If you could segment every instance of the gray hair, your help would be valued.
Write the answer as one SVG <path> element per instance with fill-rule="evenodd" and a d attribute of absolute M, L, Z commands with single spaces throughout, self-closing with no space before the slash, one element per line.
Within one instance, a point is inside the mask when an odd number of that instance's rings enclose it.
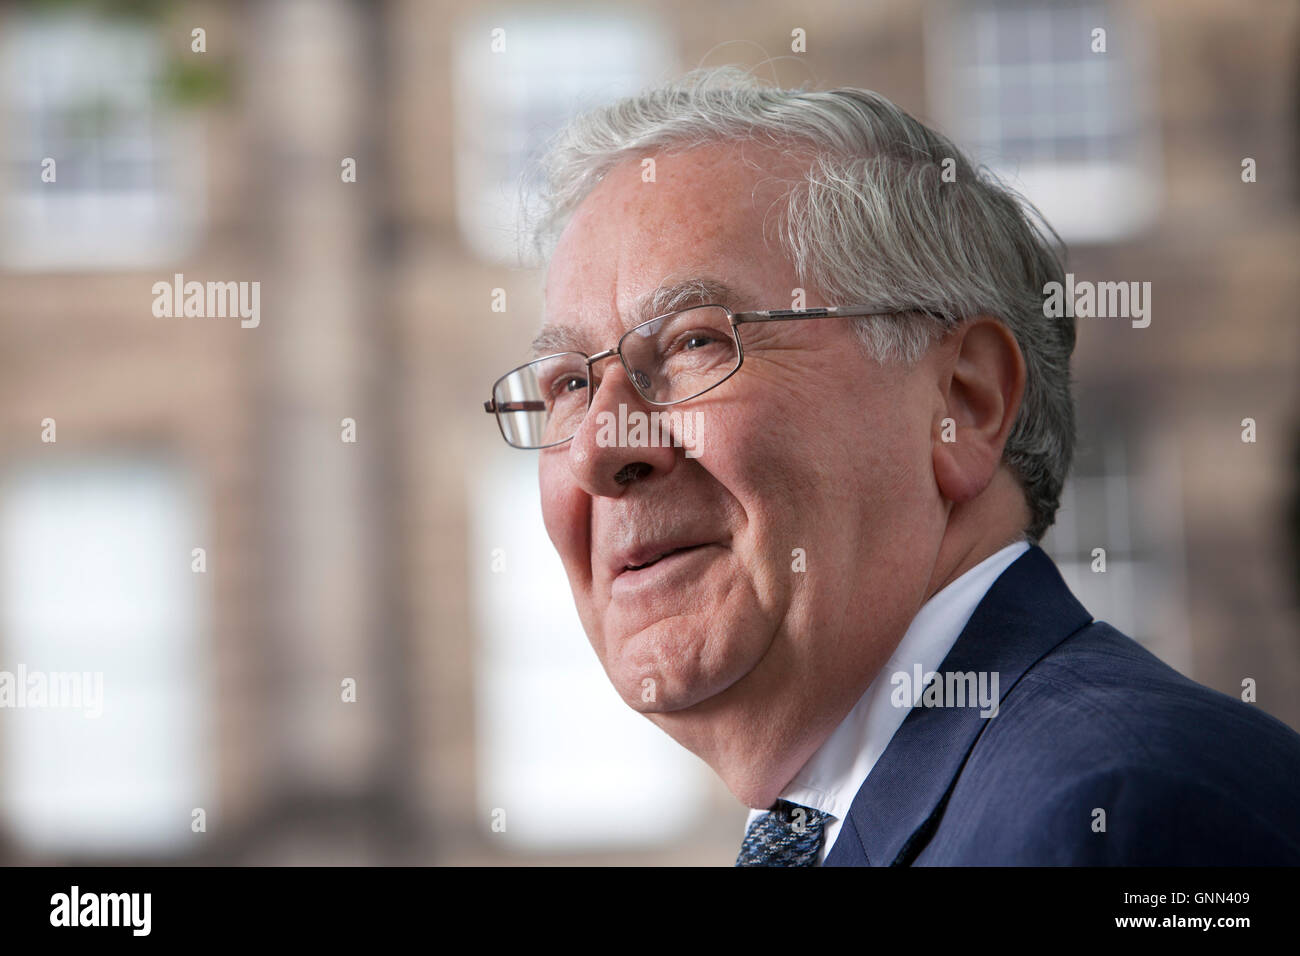
<path fill-rule="evenodd" d="M 874 303 L 901 310 L 898 315 L 853 320 L 865 349 L 875 360 L 915 363 L 933 341 L 970 316 L 991 315 L 1006 325 L 1019 345 L 1027 365 L 1027 388 L 1002 457 L 1021 483 L 1032 515 L 1026 535 L 1036 542 L 1053 522 L 1074 446 L 1074 412 L 1068 363 L 1076 339 L 1073 317 L 1047 318 L 1042 305 L 1045 283 L 1064 282 L 1063 245 L 1035 208 L 982 167 L 977 169 L 949 139 L 923 125 L 876 92 L 852 88 L 821 91 L 777 90 L 735 66 L 695 70 L 675 82 L 578 116 L 553 138 L 540 165 L 539 216 L 525 231 L 544 261 L 570 216 L 610 169 L 631 156 L 743 140 L 812 154 L 804 179 L 791 185 L 776 235 L 802 283 L 814 286 L 833 304 Z"/>

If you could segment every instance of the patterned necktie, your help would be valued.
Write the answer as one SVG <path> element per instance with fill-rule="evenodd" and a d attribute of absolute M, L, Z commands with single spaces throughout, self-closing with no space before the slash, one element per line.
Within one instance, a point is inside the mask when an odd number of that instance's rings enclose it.
<path fill-rule="evenodd" d="M 816 866 L 823 838 L 823 828 L 830 815 L 821 811 L 778 800 L 773 808 L 754 820 L 747 830 L 741 849 L 736 861 L 735 866 Z"/>

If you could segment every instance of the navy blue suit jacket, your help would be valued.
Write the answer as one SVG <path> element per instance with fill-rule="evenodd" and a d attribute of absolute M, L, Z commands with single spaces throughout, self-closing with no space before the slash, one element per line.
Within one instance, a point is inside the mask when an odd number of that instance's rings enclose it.
<path fill-rule="evenodd" d="M 824 865 L 1209 865 L 1300 864 L 1300 735 L 1254 706 L 1206 688 L 1184 677 L 1114 628 L 1093 619 L 1068 589 L 1049 557 L 1033 546 L 1003 573 L 984 597 L 938 671 L 998 671 L 1001 702 L 997 715 L 982 719 L 979 706 L 912 708 L 855 798 Z"/>

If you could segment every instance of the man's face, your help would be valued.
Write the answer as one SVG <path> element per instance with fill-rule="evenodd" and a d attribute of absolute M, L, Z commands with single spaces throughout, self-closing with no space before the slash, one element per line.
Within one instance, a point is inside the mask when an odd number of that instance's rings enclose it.
<path fill-rule="evenodd" d="M 880 669 L 922 602 L 946 517 L 931 463 L 931 443 L 940 395 L 924 373 L 874 363 L 861 351 L 848 320 L 834 318 L 741 325 L 744 361 L 740 371 L 715 389 L 672 410 L 703 415 L 699 458 L 686 457 L 681 447 L 603 447 L 597 438 L 600 411 L 649 413 L 616 357 L 595 365 L 593 405 L 573 441 L 539 452 L 543 514 L 549 535 L 562 558 L 585 630 L 609 678 L 624 699 L 714 766 L 742 799 L 759 784 L 750 777 L 796 771 Z M 655 182 L 645 182 L 636 159 L 614 169 L 581 205 L 560 239 L 548 274 L 547 323 L 573 327 L 588 355 L 609 348 L 637 320 L 635 304 L 661 286 L 704 277 L 734 289 L 731 311 L 790 308 L 800 280 L 770 238 L 782 190 L 779 179 L 800 176 L 800 161 L 751 147 L 712 146 L 656 157 Z M 755 750 L 786 753 L 781 767 L 750 771 Z M 808 288 L 804 305 L 849 305 L 824 301 Z M 639 570 L 626 569 L 671 549 L 678 550 Z"/>

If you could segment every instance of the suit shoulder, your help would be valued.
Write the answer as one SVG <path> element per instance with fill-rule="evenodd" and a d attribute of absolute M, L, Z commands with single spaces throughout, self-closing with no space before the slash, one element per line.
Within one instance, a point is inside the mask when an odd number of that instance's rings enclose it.
<path fill-rule="evenodd" d="M 1072 766 L 1091 773 L 1111 765 L 1134 765 L 1186 773 L 1208 764 L 1221 771 L 1239 765 L 1244 756 L 1239 748 L 1246 747 L 1262 761 L 1274 761 L 1300 772 L 1300 734 L 1254 705 L 1248 704 L 1193 681 L 1166 665 L 1139 644 L 1103 622 L 1093 622 L 1036 662 L 1007 694 L 998 714 L 981 737 L 979 746 L 1024 746 L 1050 740 L 1061 768 Z"/>
<path fill-rule="evenodd" d="M 947 816 L 991 834 L 1038 831 L 1041 838 L 1021 843 L 1027 853 L 1046 854 L 1046 862 L 1084 862 L 1072 854 L 1098 855 L 1094 862 L 1265 862 L 1272 859 L 1300 864 L 1300 829 L 1294 809 L 1300 805 L 1300 735 L 1261 710 L 1189 680 L 1111 626 L 1094 621 L 1037 661 L 1006 694 L 1000 709 L 981 732 L 952 791 Z"/>

